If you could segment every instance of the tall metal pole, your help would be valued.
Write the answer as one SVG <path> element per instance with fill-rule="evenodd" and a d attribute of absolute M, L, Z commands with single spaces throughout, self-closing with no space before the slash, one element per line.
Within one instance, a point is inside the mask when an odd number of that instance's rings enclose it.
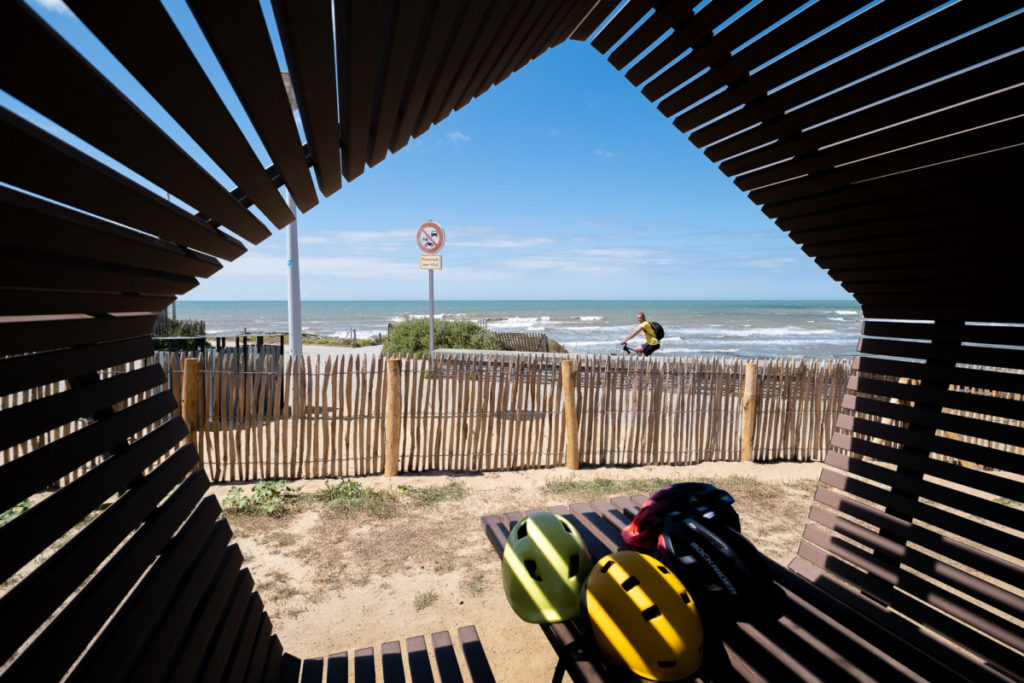
<path fill-rule="evenodd" d="M 289 338 L 289 354 L 296 358 L 301 358 L 302 354 L 301 308 L 300 287 L 299 256 L 297 232 L 297 209 L 293 198 L 290 193 L 286 191 L 289 207 L 296 219 L 287 226 L 288 235 L 287 258 L 289 274 L 288 302 Z"/>
<path fill-rule="evenodd" d="M 429 350 L 432 355 L 434 348 L 434 272 L 432 269 L 428 271 L 429 275 Z"/>

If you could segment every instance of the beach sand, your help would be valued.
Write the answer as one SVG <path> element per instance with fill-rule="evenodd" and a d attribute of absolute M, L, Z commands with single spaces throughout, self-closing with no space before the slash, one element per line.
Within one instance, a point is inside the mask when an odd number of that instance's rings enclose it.
<path fill-rule="evenodd" d="M 547 482 L 565 480 L 661 478 L 681 482 L 706 476 L 725 483 L 755 480 L 770 483 L 759 495 L 771 495 L 771 501 L 734 493 L 744 532 L 766 555 L 786 564 L 796 553 L 821 463 L 788 463 L 766 464 L 719 462 L 680 467 L 593 468 L 570 472 L 562 468 L 460 475 L 434 474 L 359 478 L 360 485 L 402 493 L 400 487 L 436 487 L 459 481 L 467 493 L 461 500 L 446 500 L 428 507 L 413 507 L 391 518 L 341 517 L 307 509 L 280 522 L 262 517 L 231 517 L 231 525 L 285 650 L 303 658 L 373 646 L 377 653 L 384 642 L 447 629 L 453 636 L 461 625 L 475 624 L 498 681 L 550 681 L 557 659 L 538 626 L 521 621 L 507 604 L 501 581 L 501 562 L 483 532 L 480 516 L 574 502 L 570 495 L 553 495 L 544 488 Z M 309 493 L 324 488 L 323 479 L 291 483 Z M 221 500 L 231 486 L 215 485 L 212 490 Z"/>

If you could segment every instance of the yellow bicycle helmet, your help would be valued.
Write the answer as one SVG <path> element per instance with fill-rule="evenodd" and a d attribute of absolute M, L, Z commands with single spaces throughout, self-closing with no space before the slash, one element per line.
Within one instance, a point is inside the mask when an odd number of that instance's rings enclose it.
<path fill-rule="evenodd" d="M 693 675 L 702 663 L 703 631 L 701 620 L 690 594 L 679 580 L 661 562 L 650 556 L 633 551 L 621 551 L 601 558 L 593 567 L 586 586 L 585 600 L 596 643 L 613 665 L 624 665 L 637 675 L 656 681 L 672 681 Z"/>
<path fill-rule="evenodd" d="M 530 623 L 551 623 L 569 620 L 580 615 L 583 584 L 593 564 L 579 533 L 563 516 L 550 513 L 536 513 L 526 517 L 514 526 L 507 540 L 502 559 L 502 575 L 505 592 L 510 605 L 519 617 Z"/>

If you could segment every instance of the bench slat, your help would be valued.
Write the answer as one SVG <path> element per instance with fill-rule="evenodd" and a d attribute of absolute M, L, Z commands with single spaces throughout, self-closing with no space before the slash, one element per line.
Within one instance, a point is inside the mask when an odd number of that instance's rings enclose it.
<path fill-rule="evenodd" d="M 259 683 L 270 645 L 272 626 L 269 617 L 266 612 L 263 612 L 244 678 L 247 683 Z M 322 669 L 320 675 L 315 679 L 318 683 L 322 678 Z"/>
<path fill-rule="evenodd" d="M 440 677 L 442 681 L 450 681 L 454 683 L 462 683 L 462 678 L 452 641 L 447 631 L 432 633 L 431 640 Z"/>
<path fill-rule="evenodd" d="M 375 679 L 375 668 L 372 648 L 363 648 L 353 652 L 353 659 L 354 679 L 356 683 L 374 683 Z"/>
<path fill-rule="evenodd" d="M 262 601 L 258 593 L 251 593 L 242 623 L 228 659 L 223 680 L 237 682 L 242 680 L 247 668 L 250 656 L 255 645 L 256 638 L 263 618 L 264 610 Z"/>
<path fill-rule="evenodd" d="M 384 683 L 405 683 L 405 674 L 401 648 L 399 641 L 389 641 L 382 644 L 380 649 L 381 655 L 382 672 Z"/>
<path fill-rule="evenodd" d="M 470 673 L 471 680 L 477 683 L 495 683 L 494 677 L 475 626 L 465 626 L 458 629 L 458 634 Z"/>
<path fill-rule="evenodd" d="M 434 683 L 434 679 L 430 663 L 427 647 L 426 640 L 424 636 L 407 637 L 406 644 L 410 674 L 412 683 Z"/>
<path fill-rule="evenodd" d="M 327 659 L 327 670 L 326 683 L 348 683 L 348 653 L 346 652 L 331 654 Z"/>
<path fill-rule="evenodd" d="M 220 681 L 228 664 L 228 658 L 233 650 L 245 617 L 249 609 L 254 582 L 248 569 L 244 568 L 236 577 L 230 596 L 221 618 L 213 632 L 213 638 L 204 656 L 203 662 L 199 669 L 200 680 L 206 683 Z M 281 671 L 290 671 L 291 661 L 286 654 L 281 663 Z M 294 676 L 288 680 L 297 681 L 299 670 L 296 665 Z M 281 680 L 286 680 L 283 672 Z"/>
<path fill-rule="evenodd" d="M 323 680 L 324 668 L 323 659 L 315 658 L 307 658 L 302 661 L 300 683 L 319 683 Z"/>

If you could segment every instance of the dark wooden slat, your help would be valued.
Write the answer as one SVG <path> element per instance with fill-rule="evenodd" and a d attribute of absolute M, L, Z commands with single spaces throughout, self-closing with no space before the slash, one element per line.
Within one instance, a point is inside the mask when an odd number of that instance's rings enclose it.
<path fill-rule="evenodd" d="M 1017 115 L 1022 94 L 1017 88 L 1017 78 L 1008 75 L 1024 69 L 1024 57 L 1017 54 L 879 104 L 841 119 L 727 160 L 719 166 L 729 176 L 744 173 L 734 182 L 742 189 L 747 190 L 840 165 L 996 122 Z M 709 157 L 715 155 L 712 147 L 706 151 Z M 753 170 L 770 164 L 775 164 L 763 170 Z"/>
<path fill-rule="evenodd" d="M 200 283 L 194 278 L 123 266 L 114 266 L 90 260 L 44 254 L 14 247 L 5 250 L 0 258 L 0 286 L 26 286 L 36 288 L 51 286 L 65 289 L 84 287 L 91 291 L 133 292 L 151 294 L 180 295 L 196 287 Z"/>
<path fill-rule="evenodd" d="M 1007 121 L 895 152 L 845 165 L 839 168 L 757 189 L 750 193 L 750 198 L 758 204 L 776 204 L 836 188 L 892 175 L 916 171 L 921 168 L 956 160 L 969 155 L 983 156 L 987 153 L 1002 152 L 1006 147 L 1024 145 L 1024 124 L 1015 118 Z"/>
<path fill-rule="evenodd" d="M 4 139 L 6 150 L 0 157 L 0 172 L 5 182 L 171 241 L 224 258 L 233 259 L 245 252 L 245 247 L 235 239 L 105 166 L 35 126 L 24 121 L 0 106 L 0 135 Z M 22 163 L 26 159 L 31 159 L 34 163 Z"/>
<path fill-rule="evenodd" d="M 434 683 L 434 679 L 427 650 L 426 639 L 422 636 L 417 636 L 406 639 L 406 649 L 408 653 L 408 660 L 410 672 L 410 676 L 412 683 Z"/>
<path fill-rule="evenodd" d="M 605 53 L 639 22 L 656 4 L 654 0 L 635 0 L 622 6 L 590 42 L 600 53 Z"/>
<path fill-rule="evenodd" d="M 306 135 L 320 191 L 326 197 L 341 188 L 341 165 L 339 145 L 339 133 L 338 98 L 336 89 L 332 5 L 328 0 L 314 0 L 307 2 L 286 2 L 282 0 L 271 0 L 304 131 Z"/>
<path fill-rule="evenodd" d="M 602 555 L 594 554 L 603 552 L 610 548 L 614 551 L 623 548 L 620 533 L 609 532 L 609 526 L 598 511 L 594 510 L 589 504 L 572 504 L 569 508 L 557 507 L 550 508 L 552 512 L 568 517 L 572 517 L 574 526 L 581 532 L 595 561 Z M 589 539 L 590 534 L 595 537 L 596 542 Z"/>
<path fill-rule="evenodd" d="M 755 98 L 756 102 L 707 125 L 689 136 L 692 142 L 702 147 L 756 123 L 772 119 L 786 110 L 783 100 L 805 102 L 932 47 L 938 42 L 953 38 L 967 29 L 972 18 L 978 15 L 977 8 L 953 8 L 907 26 L 897 32 L 893 30 L 942 4 L 932 0 L 905 2 L 890 6 L 886 3 L 870 7 L 761 70 L 753 77 L 693 107 L 672 122 L 681 130 L 688 130 Z M 866 36 L 886 36 L 880 40 L 833 63 L 829 62 L 863 45 Z M 663 113 L 670 116 L 680 103 L 667 100 L 661 103 Z M 764 95 L 800 76 L 805 76 L 767 97 Z M 830 64 L 812 74 L 804 75 L 810 70 L 823 64 Z M 849 111 L 848 107 L 836 111 Z"/>
<path fill-rule="evenodd" d="M 283 657 L 283 649 L 277 636 L 273 635 L 271 640 L 263 675 L 261 682 L 265 683 L 282 681 L 281 672 Z M 328 677 L 327 683 L 332 683 Z"/>
<path fill-rule="evenodd" d="M 844 271 L 855 273 L 861 270 L 860 280 L 868 280 L 866 276 L 881 272 L 894 271 L 893 281 L 900 279 L 898 269 L 904 265 L 911 274 L 922 273 L 933 268 L 946 272 L 953 278 L 962 277 L 974 269 L 982 268 L 982 272 L 1004 270 L 1009 259 L 1002 254 L 1014 251 L 1022 244 L 1011 236 L 1008 241 L 995 236 L 988 240 L 985 249 L 962 232 L 959 243 L 945 245 L 930 243 L 913 248 L 880 252 L 866 252 L 850 249 L 847 256 L 829 256 L 816 259 L 818 263 L 827 263 L 830 270 L 846 282 L 856 281 L 837 275 Z"/>
<path fill-rule="evenodd" d="M 189 1 L 190 7 L 276 167 L 300 211 L 306 212 L 313 208 L 318 202 L 287 94 L 280 78 L 280 71 L 266 23 L 258 1 L 225 3 Z"/>
<path fill-rule="evenodd" d="M 250 683 L 259 683 L 262 673 L 261 668 L 265 662 L 270 645 L 272 628 L 268 615 L 264 612 L 248 664 L 244 680 Z M 317 659 L 319 670 L 315 680 L 319 683 L 322 679 L 322 659 Z"/>
<path fill-rule="evenodd" d="M 522 24 L 527 12 L 532 7 L 531 3 L 525 2 L 513 2 L 511 9 L 491 43 L 487 52 L 480 62 L 465 91 L 458 100 L 455 109 L 460 109 L 471 100 L 489 88 L 496 70 L 496 63 L 510 47 L 514 33 Z M 393 146 L 392 151 L 397 151 Z"/>
<path fill-rule="evenodd" d="M 362 173 L 369 156 L 370 119 L 376 102 L 379 72 L 386 68 L 379 58 L 383 55 L 379 44 L 389 18 L 389 3 L 358 3 L 343 3 L 335 8 L 335 30 L 337 39 L 338 85 L 340 116 L 340 140 L 342 156 L 342 175 L 350 182 Z"/>
<path fill-rule="evenodd" d="M 611 13 L 618 5 L 621 0 L 599 0 L 594 3 L 593 7 L 581 21 L 570 36 L 571 39 L 582 41 L 587 40 L 590 36 Z"/>
<path fill-rule="evenodd" d="M 451 638 L 447 631 L 431 633 L 431 640 L 438 669 L 439 675 L 442 681 L 451 681 L 455 683 L 461 683 L 463 680 Z"/>
<path fill-rule="evenodd" d="M 1024 352 L 993 347 L 967 346 L 951 349 L 924 343 L 897 341 L 866 337 L 860 340 L 858 348 L 861 353 L 940 361 L 950 361 L 986 367 L 998 367 L 1018 369 L 1024 367 Z M 1018 377 L 1017 382 L 1023 381 Z"/>
<path fill-rule="evenodd" d="M 993 607 L 1007 614 L 1024 614 L 1024 599 L 926 554 L 907 547 L 904 539 L 895 541 L 848 521 L 821 507 L 813 506 L 809 519 L 825 527 L 827 534 L 839 533 L 871 549 L 875 554 L 890 553 L 900 565 L 916 571 L 917 575 L 905 581 L 901 576 L 898 580 L 901 589 L 923 598 L 921 588 L 926 586 L 927 600 L 959 618 L 1019 649 L 1024 641 L 1009 622 L 987 612 Z M 978 607 L 958 596 L 972 597 L 987 604 Z M 952 590 L 941 589 L 933 586 L 934 581 L 940 581 Z M 911 581 L 916 585 L 917 591 L 911 585 Z M 1018 579 L 1024 577 L 1023 571 Z"/>
<path fill-rule="evenodd" d="M 1013 585 L 1020 582 L 1022 570 L 1020 566 L 1004 559 L 986 553 L 972 546 L 896 517 L 846 496 L 837 491 L 821 487 L 815 491 L 814 502 L 877 527 L 892 538 L 905 538 L 908 542 L 916 544 L 933 553 L 947 557 L 988 577 Z M 816 506 L 812 506 L 812 518 L 817 515 Z M 986 591 L 992 592 L 997 589 L 990 585 Z"/>
<path fill-rule="evenodd" d="M 390 43 L 386 70 L 380 84 L 381 91 L 372 121 L 373 139 L 367 162 L 371 167 L 384 159 L 394 135 L 395 127 L 402 103 L 411 87 L 409 77 L 412 64 L 417 61 L 425 39 L 424 28 L 428 23 L 425 15 L 428 7 L 420 3 L 397 3 L 391 27 Z"/>
<path fill-rule="evenodd" d="M 494 70 L 484 81 L 489 87 L 502 81 L 512 73 L 518 61 L 536 38 L 537 33 L 544 25 L 545 21 L 557 7 L 549 3 L 538 3 L 534 2 L 528 11 L 522 23 L 513 35 L 511 43 L 513 47 L 508 50 L 497 60 Z"/>
<path fill-rule="evenodd" d="M 662 35 L 671 30 L 673 31 L 666 40 L 674 39 L 680 32 L 679 25 L 685 20 L 691 19 L 693 15 L 692 9 L 699 3 L 690 0 L 671 0 L 666 3 L 656 5 L 653 14 L 635 28 L 625 40 L 608 56 L 608 61 L 619 71 L 655 43 Z"/>
<path fill-rule="evenodd" d="M 573 8 L 573 2 L 568 2 L 563 5 L 551 7 L 541 18 L 534 27 L 521 48 L 513 55 L 511 66 L 507 67 L 499 82 L 537 58 L 550 48 L 560 43 L 559 37 L 569 21 Z"/>
<path fill-rule="evenodd" d="M 302 665 L 302 669 L 300 679 L 300 683 L 320 683 L 323 681 L 324 667 L 324 660 L 321 658 L 308 658 L 303 660 Z"/>
<path fill-rule="evenodd" d="M 162 384 L 167 379 L 160 365 L 152 365 L 121 375 L 117 375 L 98 383 L 71 389 L 27 403 L 9 408 L 0 413 L 0 449 L 8 448 L 29 438 L 60 426 L 77 418 L 89 417 L 101 409 Z"/>
<path fill-rule="evenodd" d="M 862 376 L 852 376 L 848 384 L 848 391 L 868 393 L 903 400 L 942 406 L 946 409 L 952 409 L 1017 420 L 1024 420 L 1024 405 L 1018 400 L 954 391 L 945 388 L 923 387 L 917 385 L 877 380 Z"/>
<path fill-rule="evenodd" d="M 989 547 L 1013 554 L 1013 548 L 1020 545 L 1020 541 L 1009 534 L 915 500 L 893 495 L 886 491 L 870 484 L 853 479 L 836 471 L 825 468 L 822 473 L 820 482 L 840 489 L 850 495 L 863 498 L 877 504 L 886 506 L 894 514 L 899 514 L 930 524 L 947 531 L 955 531 L 956 535 Z"/>
<path fill-rule="evenodd" d="M 301 660 L 289 654 L 285 653 L 283 656 L 282 669 L 280 679 L 281 683 L 285 683 L 298 682 L 299 678 L 301 664 Z"/>
<path fill-rule="evenodd" d="M 802 542 L 800 556 L 809 561 L 818 563 L 831 574 L 852 582 L 860 589 L 914 621 L 926 623 L 928 627 L 981 656 L 1003 662 L 1015 662 L 1018 671 L 1023 659 L 1001 644 L 967 627 L 935 607 L 936 603 L 943 603 L 943 596 L 933 587 L 921 587 L 918 580 L 911 575 L 903 573 L 898 576 L 899 591 L 888 581 L 889 573 L 884 571 L 877 562 L 872 562 L 869 556 L 854 546 L 835 537 L 817 533 L 812 527 L 808 529 Z M 825 551 L 856 557 L 870 568 L 871 574 L 867 575 L 845 563 L 836 555 L 826 555 Z M 931 594 L 927 603 L 914 600 L 901 590 L 913 592 Z M 822 551 L 809 546 L 811 539 L 826 544 Z M 957 616 L 963 618 L 964 614 L 960 611 Z M 876 573 L 882 577 L 876 579 Z"/>
<path fill-rule="evenodd" d="M 410 74 L 410 87 L 406 98 L 402 106 L 403 111 L 396 124 L 393 139 L 389 142 L 392 154 L 402 148 L 409 141 L 424 106 L 430 90 L 434 85 L 444 50 L 454 31 L 462 4 L 456 0 L 439 0 L 435 6 L 424 38 L 423 47 Z"/>
<path fill-rule="evenodd" d="M 978 344 L 997 344 L 1011 346 L 1024 346 L 1024 327 L 1016 326 L 1001 326 L 969 324 L 952 328 L 940 325 L 916 323 L 906 323 L 872 320 L 868 319 L 863 323 L 863 336 L 890 337 L 912 339 L 959 341 Z M 1020 387 L 1024 391 L 1024 383 Z"/>
<path fill-rule="evenodd" d="M 258 593 L 251 593 L 249 603 L 239 631 L 228 659 L 223 680 L 236 681 L 242 680 L 248 665 L 250 656 L 256 643 L 256 639 L 264 617 L 263 603 Z"/>
<path fill-rule="evenodd" d="M 945 382 L 952 385 L 1001 391 L 1020 392 L 1020 380 L 1015 374 L 1009 373 L 991 372 L 961 368 L 939 368 L 921 363 L 910 363 L 863 356 L 857 356 L 851 369 L 856 371 L 904 377 L 921 380 Z"/>
<path fill-rule="evenodd" d="M 494 683 L 495 680 L 478 635 L 475 626 L 465 626 L 458 629 L 458 634 L 470 673 L 470 679 L 476 683 Z"/>
<path fill-rule="evenodd" d="M 26 356 L 0 358 L 0 394 L 5 394 L 84 375 L 101 369 L 150 357 L 153 352 L 152 341 L 147 332 L 146 336 L 95 344 L 82 348 L 36 353 Z M 6 330 L 4 326 L 0 324 L 0 330 Z"/>
<path fill-rule="evenodd" d="M 263 167 L 167 12 L 157 0 L 115 0 L 101 4 L 78 0 L 69 0 L 68 4 L 75 13 L 161 105 L 226 173 L 275 225 L 282 227 L 293 220 L 292 214 L 271 182 Z M 226 225 L 244 221 L 235 209 L 229 214 L 240 216 L 220 221 Z"/>
<path fill-rule="evenodd" d="M 166 241 L 153 238 L 7 188 L 0 188 L 0 221 L 10 227 L 0 238 L 0 245 L 33 249 L 38 251 L 123 264 L 181 275 L 207 277 L 220 270 L 221 265 L 216 259 Z"/>
<path fill-rule="evenodd" d="M 254 582 L 248 569 L 242 569 L 236 580 L 226 607 L 220 620 L 214 629 L 212 638 L 199 668 L 199 680 L 209 683 L 222 680 L 230 656 L 251 603 Z M 290 655 L 284 654 L 281 666 L 282 671 L 281 680 L 290 680 L 297 681 L 299 672 L 299 661 Z M 294 664 L 294 674 L 290 678 L 286 675 Z"/>
<path fill-rule="evenodd" d="M 347 652 L 331 654 L 327 659 L 327 672 L 326 683 L 348 683 L 348 656 Z"/>
<path fill-rule="evenodd" d="M 383 679 L 384 683 L 405 683 L 405 674 L 401 646 L 399 641 L 389 641 L 381 644 L 381 666 Z"/>
<path fill-rule="evenodd" d="M 707 151 L 719 160 L 776 139 L 788 137 L 813 123 L 828 121 L 838 112 L 854 111 L 865 104 L 879 102 L 889 96 L 902 95 L 898 99 L 903 100 L 907 93 L 937 78 L 943 79 L 941 87 L 925 87 L 923 102 L 936 97 L 941 103 L 931 110 L 958 103 L 971 95 L 958 96 L 958 89 L 968 87 L 957 84 L 964 75 L 948 80 L 949 75 L 967 68 L 978 80 L 977 86 L 983 92 L 996 92 L 1006 80 L 993 70 L 993 65 L 971 68 L 988 59 L 997 57 L 1017 46 L 1022 20 L 1018 17 L 1008 19 L 980 32 L 881 73 L 805 106 L 792 116 L 786 116 L 745 132 Z M 871 68 L 859 64 L 864 58 L 872 65 L 891 58 L 891 54 L 877 47 L 866 49 L 869 54 L 853 56 L 850 64 L 840 63 L 826 68 L 829 77 L 850 78 L 858 68 Z M 784 100 L 795 97 L 803 101 L 818 89 L 825 93 L 830 89 L 820 72 L 810 77 L 809 91 L 787 87 L 768 98 L 765 107 L 778 106 L 772 101 L 776 98 Z M 922 30 L 930 23 L 927 19 L 897 35 L 895 39 L 902 42 L 910 37 L 905 34 L 920 32 L 921 45 L 928 44 L 935 39 L 935 35 Z M 964 30 L 964 26 L 955 27 L 956 13 L 968 11 L 952 8 L 932 17 L 943 20 L 946 33 L 956 34 Z M 878 128 L 884 125 L 887 112 L 907 105 L 904 103 L 881 108 Z M 1000 60 L 1008 59 L 1006 69 L 1020 62 L 1011 55 Z M 914 101 L 923 101 L 915 95 Z"/>
<path fill-rule="evenodd" d="M 111 293 L 87 292 L 72 292 L 64 290 L 49 290 L 6 288 L 0 288 L 0 316 L 36 314 L 50 315 L 61 314 L 109 312 L 157 311 L 167 309 L 177 299 L 172 295 L 126 295 Z"/>
<path fill-rule="evenodd" d="M 0 328 L 4 333 L 0 338 L 0 354 L 13 354 L 42 351 L 86 344 L 92 344 L 147 335 L 152 331 L 155 314 L 126 313 L 107 317 L 95 317 L 80 315 L 42 316 L 20 318 L 6 317 L 0 318 Z"/>
<path fill-rule="evenodd" d="M 192 572 L 200 555 L 216 560 L 222 556 L 230 538 L 230 529 L 225 521 L 218 522 L 219 506 L 210 503 L 213 497 L 208 497 L 195 510 L 174 538 L 172 551 L 161 555 L 139 585 L 75 668 L 70 681 L 87 681 L 102 677 L 117 681 L 133 660 L 146 657 L 150 650 L 144 643 L 146 634 L 157 627 L 170 602 L 176 602 L 181 594 L 176 587 L 186 572 Z M 198 653 L 182 652 L 185 657 L 202 655 L 201 648 Z M 176 659 L 174 669 L 180 671 L 181 661 Z M 232 583 L 226 582 L 225 593 Z M 227 558 L 219 560 L 222 567 Z M 241 555 L 236 555 L 240 567 Z"/>
<path fill-rule="evenodd" d="M 353 652 L 353 665 L 354 681 L 357 683 L 372 683 L 376 680 L 375 675 L 375 667 L 372 648 L 363 648 Z"/>
<path fill-rule="evenodd" d="M 204 472 L 196 472 L 176 489 L 165 504 L 158 507 L 157 503 L 172 490 L 199 460 L 194 448 L 183 448 L 148 476 L 143 484 L 119 500 L 0 600 L 0 613 L 9 626 L 8 637 L 0 644 L 5 660 L 101 562 L 107 561 L 104 567 L 11 665 L 0 680 L 25 680 L 29 672 L 34 680 L 47 680 L 67 670 L 138 577 L 192 510 L 209 485 Z M 145 520 L 143 527 L 108 561 L 108 555 Z"/>
<path fill-rule="evenodd" d="M 489 3 L 469 3 L 464 8 L 451 45 L 445 55 L 443 65 L 439 72 L 436 85 L 432 90 L 423 108 L 413 132 L 414 136 L 422 135 L 431 125 L 443 119 L 442 112 L 446 115 L 451 109 L 443 107 L 453 88 L 453 83 L 459 73 L 469 73 L 476 64 L 466 61 L 466 55 L 479 39 L 479 35 L 487 20 L 493 13 L 495 6 Z"/>
<path fill-rule="evenodd" d="M 209 662 L 215 634 L 220 635 L 220 626 L 229 621 L 233 615 L 231 597 L 240 577 L 239 572 L 243 559 L 237 544 L 231 544 L 222 558 L 210 585 L 209 589 L 200 602 L 201 608 L 197 612 L 184 639 L 172 659 L 174 663 L 172 681 L 189 681 L 196 680 L 201 672 L 206 672 L 202 665 Z M 241 617 L 240 610 L 237 610 L 237 619 Z M 217 524 L 228 524 L 223 520 Z"/>
<path fill-rule="evenodd" d="M 0 541 L 7 550 L 0 560 L 0 576 L 4 581 L 97 508 L 111 496 L 124 489 L 145 469 L 166 453 L 187 435 L 187 428 L 179 418 L 163 425 L 132 444 L 126 451 L 102 463 L 93 470 L 39 502 L 0 528 Z"/>
<path fill-rule="evenodd" d="M 103 420 L 96 422 L 57 441 L 37 449 L 32 453 L 11 461 L 0 467 L 0 508 L 5 510 L 37 492 L 79 466 L 174 411 L 177 405 L 171 392 L 167 391 L 122 410 Z"/>
<path fill-rule="evenodd" d="M 18 32 L 20 41 L 3 41 L 3 45 L 15 52 L 6 54 L 8 58 L 33 61 L 38 69 L 8 69 L 0 79 L 0 87 L 97 148 L 161 186 L 244 237 L 257 243 L 270 233 L 253 217 L 222 187 L 153 123 L 135 107 L 61 37 L 20 2 L 3 3 L 0 20 L 9 30 Z M 125 34 L 140 35 L 134 31 L 124 31 Z"/>

